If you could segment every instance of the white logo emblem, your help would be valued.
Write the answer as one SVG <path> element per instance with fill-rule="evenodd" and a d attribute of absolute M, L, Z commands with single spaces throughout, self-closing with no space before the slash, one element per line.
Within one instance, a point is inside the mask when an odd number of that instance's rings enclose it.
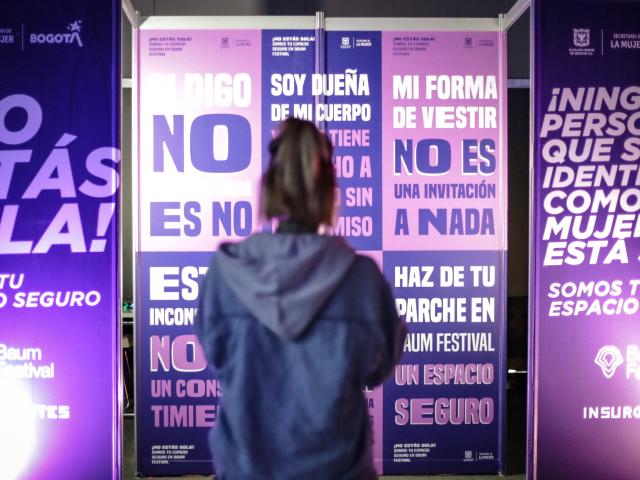
<path fill-rule="evenodd" d="M 341 40 L 341 44 L 343 47 L 347 47 L 350 46 L 350 38 L 348 37 L 342 37 Z"/>
<path fill-rule="evenodd" d="M 602 347 L 598 352 L 595 358 L 594 363 L 600 367 L 604 376 L 608 379 L 612 378 L 616 370 L 623 362 L 623 358 L 620 351 L 617 347 L 610 345 Z"/>
<path fill-rule="evenodd" d="M 574 46 L 579 47 L 588 47 L 590 44 L 590 29 L 581 29 L 573 28 L 573 42 Z"/>

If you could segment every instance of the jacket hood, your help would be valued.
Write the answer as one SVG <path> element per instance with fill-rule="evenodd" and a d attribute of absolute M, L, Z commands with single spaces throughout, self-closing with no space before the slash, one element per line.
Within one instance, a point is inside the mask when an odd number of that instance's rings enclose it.
<path fill-rule="evenodd" d="M 334 291 L 349 269 L 357 255 L 341 238 L 312 234 L 275 233 L 258 233 L 237 244 L 228 243 L 221 246 L 215 256 L 219 273 L 240 300 L 258 320 L 276 334 L 292 340 L 302 334 Z"/>

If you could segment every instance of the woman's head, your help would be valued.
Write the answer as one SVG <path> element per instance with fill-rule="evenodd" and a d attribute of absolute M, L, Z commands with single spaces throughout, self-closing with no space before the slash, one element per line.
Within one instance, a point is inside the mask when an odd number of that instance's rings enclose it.
<path fill-rule="evenodd" d="M 285 218 L 302 224 L 310 229 L 315 230 L 321 225 L 330 225 L 332 221 L 336 186 L 335 174 L 332 162 L 332 146 L 328 138 L 310 122 L 293 118 L 289 118 L 282 123 L 278 134 L 269 144 L 270 162 L 262 181 L 262 213 L 267 219 L 278 218 Z"/>

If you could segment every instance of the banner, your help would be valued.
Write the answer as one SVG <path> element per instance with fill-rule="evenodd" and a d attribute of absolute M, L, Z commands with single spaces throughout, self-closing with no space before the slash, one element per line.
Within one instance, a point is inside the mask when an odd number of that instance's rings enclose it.
<path fill-rule="evenodd" d="M 502 470 L 506 360 L 505 336 L 506 318 L 506 66 L 503 53 L 504 34 L 496 32 L 382 32 L 382 99 L 383 109 L 382 142 L 383 264 L 385 274 L 392 286 L 399 314 L 407 322 L 408 332 L 404 356 L 393 377 L 384 386 L 384 473 L 495 473 Z"/>
<path fill-rule="evenodd" d="M 198 294 L 198 283 L 205 276 L 214 248 L 223 241 L 244 238 L 258 227 L 257 186 L 262 172 L 261 157 L 261 36 L 258 30 L 233 30 L 157 31 L 139 30 L 140 67 L 139 76 L 140 127 L 139 202 L 137 349 L 137 380 L 136 403 L 138 471 L 146 475 L 211 474 L 211 458 L 207 441 L 208 430 L 214 425 L 221 390 L 217 380 L 213 379 L 192 328 Z"/>
<path fill-rule="evenodd" d="M 532 311 L 530 329 L 530 478 L 605 479 L 637 479 L 640 460 L 635 454 L 640 433 L 640 403 L 637 395 L 640 377 L 640 293 L 640 173 L 640 30 L 637 23 L 640 4 L 632 2 L 534 1 L 535 36 L 534 133 L 534 187 Z"/>
<path fill-rule="evenodd" d="M 71 479 L 88 478 L 115 479 L 120 477 L 121 441 L 119 393 L 120 340 L 119 335 L 118 255 L 119 121 L 119 2 L 76 0 L 60 5 L 33 1 L 2 2 L 0 13 L 0 153 L 0 477 L 4 479 Z"/>
<path fill-rule="evenodd" d="M 398 310 L 410 330 L 403 361 L 387 384 L 366 393 L 373 428 L 375 464 L 380 473 L 498 472 L 502 467 L 502 432 L 504 428 L 506 213 L 506 88 L 503 35 L 495 31 L 463 32 L 417 32 L 366 30 L 259 29 L 189 28 L 155 28 L 152 21 L 139 31 L 140 160 L 139 164 L 138 323 L 138 372 L 137 383 L 138 471 L 146 476 L 212 472 L 206 437 L 214 423 L 224 387 L 211 375 L 192 330 L 199 284 L 220 241 L 239 240 L 265 228 L 258 217 L 259 181 L 268 161 L 267 146 L 280 122 L 291 115 L 319 123 L 333 142 L 340 210 L 332 234 L 344 237 L 356 250 L 375 259 L 394 288 Z M 317 58 L 317 51 L 326 51 L 326 59 Z"/>

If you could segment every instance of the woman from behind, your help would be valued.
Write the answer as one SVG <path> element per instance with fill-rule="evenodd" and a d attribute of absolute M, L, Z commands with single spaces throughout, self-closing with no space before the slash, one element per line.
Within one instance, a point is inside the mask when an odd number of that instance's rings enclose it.
<path fill-rule="evenodd" d="M 310 122 L 290 118 L 282 124 L 279 133 L 269 146 L 270 162 L 262 182 L 262 215 L 279 222 L 275 233 L 258 233 L 241 242 L 223 244 L 216 253 L 201 289 L 196 329 L 210 364 L 223 384 L 223 395 L 211 441 L 217 475 L 224 480 L 377 479 L 372 463 L 370 420 L 362 389 L 379 385 L 399 361 L 405 329 L 398 317 L 389 287 L 373 260 L 357 254 L 340 238 L 317 233 L 332 224 L 334 213 L 336 183 L 330 141 Z"/>

